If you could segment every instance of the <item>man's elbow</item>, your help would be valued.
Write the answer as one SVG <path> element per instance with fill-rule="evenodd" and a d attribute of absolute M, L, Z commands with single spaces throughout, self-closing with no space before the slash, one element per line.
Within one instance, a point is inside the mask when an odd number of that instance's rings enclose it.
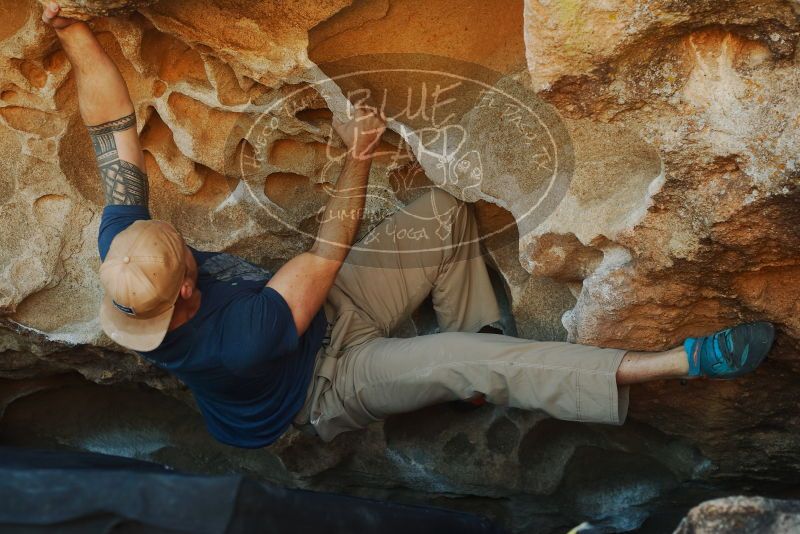
<path fill-rule="evenodd" d="M 320 269 L 330 269 L 336 272 L 340 269 L 347 257 L 351 247 L 336 243 L 317 240 L 311 248 L 308 253 L 318 260 Z"/>

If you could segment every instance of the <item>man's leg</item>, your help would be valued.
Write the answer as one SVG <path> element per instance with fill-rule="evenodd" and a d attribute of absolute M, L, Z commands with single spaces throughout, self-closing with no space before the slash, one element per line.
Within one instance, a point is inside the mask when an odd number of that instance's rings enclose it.
<path fill-rule="evenodd" d="M 482 394 L 490 403 L 532 410 L 542 410 L 559 419 L 614 424 L 622 424 L 627 412 L 628 388 L 617 383 L 617 372 L 627 351 L 556 342 L 539 342 L 493 334 L 451 332 L 410 338 L 377 338 L 347 349 L 339 359 L 332 385 L 319 400 L 319 417 L 314 424 L 320 437 L 327 440 L 344 431 L 360 428 L 393 414 L 403 413 L 441 402 L 470 399 Z"/>
<path fill-rule="evenodd" d="M 557 419 L 622 425 L 626 416 L 628 404 L 628 385 L 653 380 L 692 376 L 687 351 L 682 347 L 662 352 L 636 352 L 557 342 L 538 342 L 499 335 L 452 332 L 405 339 L 378 338 L 347 350 L 340 361 L 333 386 L 321 400 L 322 416 L 315 426 L 322 439 L 331 439 L 343 431 L 360 428 L 393 414 L 409 412 L 432 404 L 484 395 L 489 402 L 518 408 L 543 410 Z M 764 359 L 772 343 L 773 331 L 770 323 L 750 323 L 723 330 L 710 336 L 690 339 L 692 343 L 701 343 L 707 348 L 714 343 L 731 351 L 726 357 L 704 360 L 706 376 L 733 377 L 752 370 Z M 716 363 L 725 368 L 717 368 L 718 375 L 711 374 Z"/>
<path fill-rule="evenodd" d="M 378 337 L 388 337 L 430 294 L 441 331 L 477 332 L 480 328 L 499 320 L 500 312 L 480 249 L 478 231 L 471 207 L 439 189 L 432 190 L 382 222 L 356 244 L 341 269 L 328 298 L 326 309 L 329 319 L 335 323 L 333 337 L 341 349 Z"/>

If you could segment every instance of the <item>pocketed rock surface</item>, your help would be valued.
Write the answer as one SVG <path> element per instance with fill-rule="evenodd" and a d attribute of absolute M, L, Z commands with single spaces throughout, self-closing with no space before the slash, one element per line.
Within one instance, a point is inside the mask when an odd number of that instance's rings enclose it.
<path fill-rule="evenodd" d="M 768 532 L 772 534 L 788 534 L 800 530 L 800 502 L 739 496 L 708 501 L 692 509 L 676 531 L 676 534 L 707 534 L 722 532 Z"/>
<path fill-rule="evenodd" d="M 61 0 L 58 4 L 60 8 L 59 15 L 65 17 L 80 20 L 88 20 L 94 17 L 105 16 L 114 16 L 128 14 L 140 8 L 154 3 L 158 0 L 108 0 L 104 1 L 88 0 Z M 48 5 L 51 0 L 40 0 L 43 6 Z"/>
<path fill-rule="evenodd" d="M 396 418 L 326 445 L 292 430 L 268 450 L 243 453 L 211 443 L 202 431 L 168 424 L 180 410 L 202 428 L 185 388 L 102 336 L 96 317 L 100 296 L 96 239 L 103 201 L 90 143 L 78 113 L 74 77 L 52 31 L 41 23 L 39 2 L 0 0 L 0 339 L 4 427 L 4 441 L 104 450 L 206 470 L 240 470 L 293 485 L 455 506 L 488 513 L 518 531 L 542 532 L 600 518 L 623 530 L 656 517 L 670 494 L 700 484 L 725 494 L 732 480 L 765 493 L 800 477 L 800 282 L 800 85 L 798 4 L 787 0 L 668 1 L 406 0 L 259 2 L 196 0 L 61 3 L 84 14 L 137 8 L 132 14 L 93 20 L 99 39 L 122 71 L 133 97 L 149 176 L 153 216 L 173 222 L 195 248 L 232 252 L 273 270 L 310 245 L 327 184 L 335 180 L 341 144 L 327 144 L 330 119 L 346 112 L 345 95 L 361 83 L 401 110 L 410 78 L 391 69 L 443 67 L 492 74 L 494 87 L 524 86 L 553 120 L 549 131 L 569 148 L 563 189 L 540 220 L 527 218 L 539 177 L 536 157 L 507 111 L 471 99 L 466 85 L 450 88 L 459 133 L 467 131 L 480 159 L 463 159 L 479 176 L 419 149 L 412 131 L 442 144 L 454 130 L 400 112 L 382 147 L 405 155 L 402 163 L 383 156 L 373 165 L 369 208 L 376 216 L 413 197 L 415 186 L 433 183 L 474 204 L 506 313 L 505 329 L 522 337 L 644 350 L 668 349 L 685 338 L 744 321 L 770 320 L 778 327 L 776 346 L 767 362 L 753 375 L 731 382 L 658 383 L 632 388 L 630 421 L 622 428 L 583 426 L 493 406 L 470 411 L 444 406 Z M 94 425 L 44 423 L 53 408 L 93 409 Z M 266 114 L 273 128 L 255 147 L 247 129 L 257 114 Z M 431 312 L 420 309 L 402 335 L 432 331 Z M 337 77 L 343 65 L 379 69 L 381 74 L 364 78 Z M 247 174 L 235 164 L 240 155 L 261 156 L 257 173 Z M 123 409 L 137 399 L 152 404 L 151 416 L 138 418 Z M 91 433 L 103 423 L 117 429 L 125 445 Z M 86 400 L 107 395 L 106 409 Z M 277 100 L 292 103 L 276 112 L 268 106 Z"/>

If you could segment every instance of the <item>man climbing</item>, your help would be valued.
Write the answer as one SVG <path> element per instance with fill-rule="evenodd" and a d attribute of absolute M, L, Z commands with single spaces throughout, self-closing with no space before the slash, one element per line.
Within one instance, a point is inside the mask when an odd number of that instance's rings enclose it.
<path fill-rule="evenodd" d="M 194 250 L 168 222 L 151 220 L 148 208 L 148 184 L 134 109 L 123 78 L 86 23 L 58 17 L 58 5 L 49 4 L 42 19 L 54 28 L 73 67 L 82 117 L 91 136 L 106 200 L 99 231 L 100 277 L 105 292 L 100 311 L 101 326 L 112 339 L 181 379 L 192 391 L 213 437 L 238 447 L 263 447 L 275 441 L 292 423 L 313 429 L 324 441 L 395 414 L 442 402 L 485 397 L 487 402 L 543 411 L 561 419 L 622 425 L 626 417 L 628 384 L 660 379 L 695 377 L 733 378 L 755 369 L 768 353 L 774 334 L 772 325 L 764 322 L 741 325 L 704 337 L 687 339 L 681 347 L 656 354 L 554 342 L 540 342 L 480 332 L 501 317 L 481 254 L 471 207 L 436 189 L 385 220 L 377 228 L 381 235 L 392 236 L 391 249 L 376 250 L 365 241 L 351 251 L 361 219 L 334 215 L 363 211 L 372 153 L 386 126 L 379 115 L 357 108 L 351 121 L 333 124 L 349 150 L 312 248 L 289 261 L 272 276 L 235 255 Z M 392 333 L 430 294 L 441 333 L 410 338 L 392 338 Z M 401 239 L 389 228 L 417 227 L 418 240 Z M 441 231 L 441 213 L 449 213 L 447 231 Z"/>

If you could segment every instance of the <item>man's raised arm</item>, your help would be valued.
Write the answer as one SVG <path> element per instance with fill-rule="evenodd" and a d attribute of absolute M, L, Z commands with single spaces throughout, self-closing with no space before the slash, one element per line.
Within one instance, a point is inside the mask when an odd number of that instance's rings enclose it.
<path fill-rule="evenodd" d="M 286 301 L 292 313 L 298 335 L 302 335 L 306 331 L 314 317 L 323 304 L 344 261 L 358 233 L 365 204 L 365 197 L 372 156 L 385 128 L 385 122 L 370 110 L 358 108 L 353 119 L 344 124 L 334 120 L 334 127 L 348 147 L 348 152 L 334 191 L 324 210 L 316 241 L 311 250 L 292 259 L 277 271 L 267 285 L 277 291 Z"/>
<path fill-rule="evenodd" d="M 43 12 L 42 20 L 54 28 L 73 68 L 77 86 L 80 111 L 91 137 L 105 193 L 106 204 L 148 206 L 148 184 L 144 160 L 138 137 L 134 110 L 127 87 L 117 67 L 101 46 L 87 23 L 58 17 L 59 7 L 51 2 Z"/>

